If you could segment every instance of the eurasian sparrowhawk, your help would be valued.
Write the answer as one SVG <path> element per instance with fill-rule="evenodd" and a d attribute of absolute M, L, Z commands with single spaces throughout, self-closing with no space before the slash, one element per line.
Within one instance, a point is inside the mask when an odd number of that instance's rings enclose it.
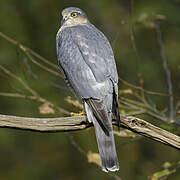
<path fill-rule="evenodd" d="M 66 78 L 72 89 L 77 96 L 82 99 L 87 116 L 88 121 L 94 124 L 98 147 L 101 159 L 102 170 L 107 171 L 116 171 L 119 169 L 118 160 L 116 152 L 113 132 L 112 123 L 112 118 L 116 119 L 119 124 L 120 120 L 118 106 L 118 76 L 113 52 L 110 44 L 105 35 L 94 26 L 88 19 L 86 14 L 81 9 L 73 7 L 63 9 L 62 14 L 63 18 L 61 24 L 61 26 L 57 34 L 56 41 L 57 53 L 59 66 L 62 68 Z"/>

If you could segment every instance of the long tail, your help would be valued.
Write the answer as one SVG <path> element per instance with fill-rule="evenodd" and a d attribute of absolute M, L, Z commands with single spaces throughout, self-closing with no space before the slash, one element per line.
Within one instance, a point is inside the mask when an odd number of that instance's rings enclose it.
<path fill-rule="evenodd" d="M 108 124 L 108 133 L 102 128 L 102 124 L 100 124 L 98 120 L 94 115 L 91 108 L 88 104 L 85 103 L 85 109 L 87 114 L 88 120 L 94 124 L 96 137 L 98 145 L 98 147 L 101 159 L 102 170 L 106 172 L 111 171 L 118 171 L 119 169 L 119 165 L 117 156 L 116 151 L 115 145 L 113 132 L 112 123 Z M 111 122 L 110 118 L 108 121 Z"/>
<path fill-rule="evenodd" d="M 101 127 L 97 121 L 98 120 L 94 120 L 95 131 L 98 144 L 98 147 L 101 158 L 102 170 L 107 172 L 108 171 L 115 171 L 119 170 L 118 158 L 117 157 L 115 146 L 113 131 L 109 131 L 109 135 L 105 134 Z"/>

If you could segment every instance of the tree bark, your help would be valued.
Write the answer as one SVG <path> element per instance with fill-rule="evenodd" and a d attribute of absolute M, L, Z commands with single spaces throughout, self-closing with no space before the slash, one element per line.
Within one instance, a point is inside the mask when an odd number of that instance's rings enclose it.
<path fill-rule="evenodd" d="M 85 116 L 59 117 L 61 118 L 33 118 L 23 117 L 4 115 L 0 115 L 0 127 L 5 128 L 11 128 L 27 130 L 43 132 L 60 132 L 71 131 L 80 130 L 88 128 L 92 126 L 92 124 L 88 123 Z M 141 119 L 131 116 L 121 115 L 121 126 L 134 132 L 135 133 L 142 135 L 149 138 L 167 145 L 177 149 L 180 150 L 180 137 L 152 124 L 145 121 Z M 113 121 L 113 125 L 117 125 L 117 123 Z"/>

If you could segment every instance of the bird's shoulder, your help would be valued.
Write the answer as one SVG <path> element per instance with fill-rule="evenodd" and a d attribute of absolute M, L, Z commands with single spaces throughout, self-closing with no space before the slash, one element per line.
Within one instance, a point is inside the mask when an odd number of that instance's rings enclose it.
<path fill-rule="evenodd" d="M 97 69 L 101 69 L 105 68 L 107 72 L 107 74 L 111 76 L 113 80 L 117 83 L 118 81 L 118 77 L 117 72 L 114 55 L 112 48 L 109 41 L 105 35 L 97 28 L 92 24 L 88 23 L 90 24 L 80 26 L 72 27 L 71 26 L 71 31 L 73 42 L 78 46 L 86 61 L 90 66 L 93 66 L 95 62 L 96 64 Z"/>
<path fill-rule="evenodd" d="M 105 35 L 92 24 L 88 23 L 89 24 L 84 24 L 75 26 L 65 27 L 60 28 L 59 32 L 57 34 L 57 47 L 62 47 L 57 50 L 58 53 L 63 53 L 62 49 L 68 49 L 68 52 L 65 53 L 67 54 L 69 52 L 74 52 L 73 54 L 77 53 L 77 47 L 78 49 L 87 65 L 90 67 L 97 79 L 97 80 L 101 81 L 107 78 L 107 77 L 111 77 L 115 82 L 118 82 L 118 79 L 114 56 L 111 46 L 108 40 Z M 58 50 L 61 49 L 61 51 Z"/>

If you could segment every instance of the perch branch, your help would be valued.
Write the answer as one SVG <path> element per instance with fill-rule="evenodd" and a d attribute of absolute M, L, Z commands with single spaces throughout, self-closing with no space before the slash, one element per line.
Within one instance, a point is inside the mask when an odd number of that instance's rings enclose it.
<path fill-rule="evenodd" d="M 21 117 L 5 115 L 0 115 L 0 127 L 9 128 L 13 128 L 20 129 L 37 131 L 42 132 L 55 132 L 59 131 L 61 132 L 68 131 L 81 130 L 89 127 L 93 125 L 91 124 L 90 124 L 86 121 L 86 117 L 84 116 L 63 117 L 57 118 L 33 118 Z M 149 123 L 141 119 L 131 116 L 129 116 L 121 115 L 121 125 L 125 128 L 144 136 L 162 143 L 177 149 L 180 150 L 180 137 L 165 130 Z M 117 123 L 113 121 L 113 125 L 117 125 Z"/>

